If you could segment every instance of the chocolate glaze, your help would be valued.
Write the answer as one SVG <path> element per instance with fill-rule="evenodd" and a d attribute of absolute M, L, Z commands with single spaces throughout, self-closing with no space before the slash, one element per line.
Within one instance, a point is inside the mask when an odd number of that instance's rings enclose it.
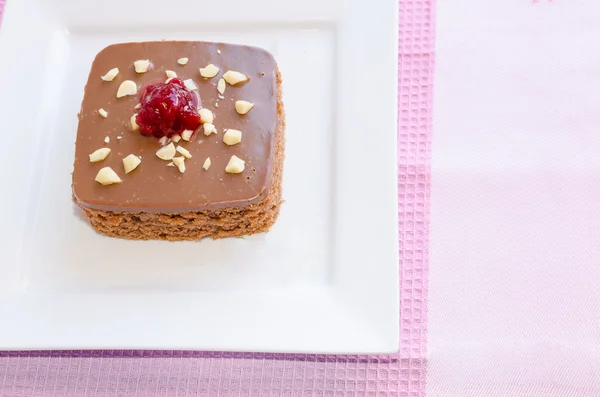
<path fill-rule="evenodd" d="M 275 137 L 278 120 L 277 99 L 276 62 L 271 54 L 260 48 L 220 43 L 164 41 L 116 44 L 105 48 L 96 57 L 92 65 L 79 115 L 73 177 L 73 195 L 80 205 L 94 209 L 111 211 L 152 212 L 179 212 L 243 206 L 259 203 L 269 191 L 275 152 Z M 167 167 L 168 162 L 158 158 L 155 153 L 161 146 L 156 138 L 143 136 L 138 132 L 132 132 L 129 126 L 130 117 L 137 112 L 134 108 L 139 102 L 139 95 L 116 99 L 116 91 L 123 80 L 132 80 L 138 83 L 138 94 L 142 93 L 144 86 L 166 80 L 165 70 L 174 70 L 182 80 L 190 78 L 197 84 L 203 106 L 213 111 L 218 134 L 206 137 L 201 126 L 188 143 L 182 140 L 177 143 L 189 150 L 193 157 L 185 161 L 187 170 L 182 175 L 176 167 Z M 239 71 L 250 77 L 250 81 L 234 86 L 227 85 L 223 99 L 219 99 L 216 85 L 219 79 L 227 70 Z M 110 166 L 124 181 L 119 184 L 103 186 L 94 180 L 99 168 Z M 225 127 L 243 131 L 242 143 L 232 146 L 225 145 L 222 140 Z M 227 174 L 225 168 L 232 154 L 246 161 L 245 170 L 240 174 Z M 142 156 L 142 164 L 128 175 L 123 170 L 122 159 L 130 154 Z M 112 151 L 103 162 L 89 163 L 89 154 L 102 147 L 109 147 Z M 205 81 L 200 75 L 199 68 L 214 63 L 221 70 L 216 77 Z M 237 113 L 234 106 L 236 99 L 254 102 L 254 108 L 246 115 L 242 116 Z M 146 74 L 136 74 L 132 63 L 140 59 L 150 59 L 152 67 Z M 120 72 L 112 82 L 105 82 L 100 77 L 116 66 Z M 213 163 L 207 172 L 202 167 L 207 156 Z M 184 57 L 190 58 L 186 66 L 177 65 L 177 60 Z M 101 107 L 108 112 L 108 118 L 102 118 L 97 112 Z M 107 136 L 111 139 L 107 145 L 104 140 Z"/>

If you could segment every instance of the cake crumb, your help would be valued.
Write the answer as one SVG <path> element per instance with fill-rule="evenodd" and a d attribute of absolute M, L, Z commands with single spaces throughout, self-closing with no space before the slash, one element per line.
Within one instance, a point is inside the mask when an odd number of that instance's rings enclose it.
<path fill-rule="evenodd" d="M 106 136 L 108 137 L 105 137 L 104 141 L 105 143 L 109 143 L 110 141 L 110 137 Z"/>

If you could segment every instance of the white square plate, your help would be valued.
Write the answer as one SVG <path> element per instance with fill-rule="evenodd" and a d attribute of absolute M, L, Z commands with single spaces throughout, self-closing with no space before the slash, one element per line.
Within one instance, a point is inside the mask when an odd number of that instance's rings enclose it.
<path fill-rule="evenodd" d="M 0 36 L 0 116 L 3 139 L 3 214 L 0 273 L 0 349 L 191 349 L 284 352 L 391 353 L 398 351 L 399 330 L 396 150 L 397 80 L 397 1 L 328 1 L 232 0 L 220 1 L 152 0 L 141 2 L 117 0 L 9 0 Z M 159 39 L 222 41 L 261 46 L 273 53 L 282 69 L 287 116 L 284 200 L 280 218 L 270 233 L 242 239 L 177 243 L 127 241 L 96 235 L 71 203 L 71 176 L 77 118 L 87 74 L 95 54 L 110 43 Z"/>

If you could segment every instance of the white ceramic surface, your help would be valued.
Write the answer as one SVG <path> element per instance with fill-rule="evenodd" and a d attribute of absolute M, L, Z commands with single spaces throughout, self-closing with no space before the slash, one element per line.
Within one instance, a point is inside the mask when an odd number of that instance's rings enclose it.
<path fill-rule="evenodd" d="M 0 115 L 5 153 L 0 159 L 4 173 L 1 202 L 3 208 L 0 273 L 0 349 L 129 348 L 358 353 L 398 351 L 398 261 L 396 158 L 397 1 L 393 0 L 370 3 L 359 1 L 170 1 L 168 6 L 161 0 L 131 1 L 23 0 L 7 3 L 0 39 Z M 242 239 L 193 242 L 134 242 L 96 235 L 71 203 L 70 183 L 78 112 L 90 64 L 97 52 L 110 43 L 157 39 L 224 41 L 262 46 L 274 54 L 282 71 L 288 125 L 282 215 L 270 233 Z"/>

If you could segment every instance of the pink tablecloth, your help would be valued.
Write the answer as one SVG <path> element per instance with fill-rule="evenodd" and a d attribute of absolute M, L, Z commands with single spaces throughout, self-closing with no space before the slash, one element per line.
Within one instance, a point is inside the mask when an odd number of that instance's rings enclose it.
<path fill-rule="evenodd" d="M 432 91 L 434 50 L 434 17 L 435 0 L 399 0 L 399 121 L 398 142 L 400 259 L 401 346 L 398 356 L 380 356 L 276 355 L 259 353 L 251 354 L 208 352 L 130 351 L 58 352 L 0 352 L 0 396 L 55 396 L 88 395 L 117 396 L 128 395 L 145 396 L 166 395 L 189 396 L 367 396 L 372 397 L 395 396 L 423 396 L 425 392 L 427 309 L 427 291 Z M 4 1 L 0 0 L 0 15 Z"/>

